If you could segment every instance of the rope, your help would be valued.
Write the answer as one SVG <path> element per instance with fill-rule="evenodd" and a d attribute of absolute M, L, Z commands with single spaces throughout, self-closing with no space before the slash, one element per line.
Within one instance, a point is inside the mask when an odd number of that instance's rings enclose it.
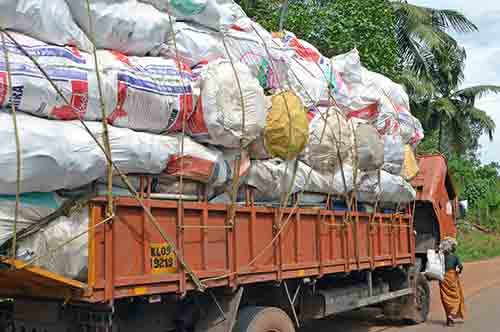
<path fill-rule="evenodd" d="M 21 150 L 19 129 L 17 123 L 17 115 L 16 108 L 12 99 L 10 102 L 12 114 L 12 118 L 14 131 L 15 135 L 16 151 L 16 197 L 15 204 L 14 221 L 12 229 L 13 234 L 11 251 L 12 259 L 15 260 L 17 256 L 17 225 L 19 217 L 21 186 Z M 11 96 L 12 79 L 8 52 L 8 48 L 6 47 L 4 34 L 2 33 L 1 35 L 7 74 L 7 88 L 6 95 Z"/>
<path fill-rule="evenodd" d="M 146 206 L 143 200 L 131 184 L 128 178 L 120 169 L 112 159 L 100 142 L 90 130 L 79 115 L 77 119 L 92 138 L 96 144 L 103 153 L 108 162 L 112 164 L 113 167 L 120 177 L 133 197 L 140 205 L 149 220 L 160 234 L 164 241 L 170 245 L 177 258 L 192 280 L 199 290 L 204 290 L 203 286 L 188 264 L 187 264 L 178 250 L 173 244 L 174 243 L 166 233 L 161 228 L 152 214 Z M 71 105 L 66 97 L 48 75 L 46 71 L 41 67 L 37 60 L 26 51 L 23 46 L 18 43 L 5 29 L 0 30 L 20 49 L 23 54 L 30 59 L 48 81 L 68 107 L 70 107 L 71 111 L 78 115 L 77 110 Z"/>
<path fill-rule="evenodd" d="M 86 234 L 100 226 L 110 221 L 112 221 L 115 216 L 116 215 L 111 215 L 106 218 L 100 222 L 92 226 L 87 228 L 86 230 L 81 232 L 75 236 L 71 238 L 55 248 L 50 250 L 46 253 L 42 255 L 38 255 L 19 267 L 19 269 L 22 269 L 27 267 L 31 265 L 37 261 L 43 258 L 50 256 L 65 246 L 76 240 Z"/>
<path fill-rule="evenodd" d="M 241 128 L 242 136 L 240 140 L 240 148 L 239 155 L 235 162 L 235 173 L 233 177 L 231 192 L 231 203 L 228 209 L 228 220 L 231 225 L 235 224 L 234 223 L 235 215 L 235 206 L 239 189 L 240 174 L 240 170 L 242 158 L 244 153 L 245 128 L 246 118 L 246 111 L 243 93 L 240 80 L 233 60 L 230 53 L 225 40 L 225 35 L 222 31 L 222 42 L 226 53 L 230 62 L 237 85 L 239 92 L 240 99 L 241 103 L 242 115 L 242 123 Z"/>
<path fill-rule="evenodd" d="M 90 1 L 86 0 L 86 6 L 88 15 L 89 23 L 89 38 L 92 44 L 92 48 L 93 56 L 98 88 L 101 111 L 103 134 L 103 144 L 107 154 L 108 154 L 110 159 L 107 163 L 107 184 L 108 194 L 107 215 L 110 216 L 114 214 L 113 207 L 113 191 L 112 193 L 113 181 L 112 154 L 111 147 L 109 139 L 109 134 L 107 122 L 107 113 L 106 113 L 104 96 L 102 90 L 102 83 L 100 74 L 99 70 L 97 54 L 95 43 L 95 36 L 92 27 L 93 27 L 91 11 L 90 6 Z"/>

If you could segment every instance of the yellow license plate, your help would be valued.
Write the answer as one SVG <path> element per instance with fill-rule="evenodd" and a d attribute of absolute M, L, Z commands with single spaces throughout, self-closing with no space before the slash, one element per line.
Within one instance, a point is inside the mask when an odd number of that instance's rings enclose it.
<path fill-rule="evenodd" d="M 172 249 L 170 245 L 166 243 L 151 243 L 150 247 L 151 251 L 151 272 L 155 274 L 168 273 L 177 273 L 177 263 L 176 256 Z"/>

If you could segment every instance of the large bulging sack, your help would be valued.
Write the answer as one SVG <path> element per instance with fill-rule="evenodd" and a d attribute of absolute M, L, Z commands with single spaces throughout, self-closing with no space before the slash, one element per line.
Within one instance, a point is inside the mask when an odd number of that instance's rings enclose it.
<path fill-rule="evenodd" d="M 404 145 L 401 136 L 397 135 L 386 135 L 383 137 L 384 141 L 384 163 L 382 169 L 387 172 L 394 175 L 399 175 L 401 174 L 404 161 L 405 157 L 404 150 Z"/>
<path fill-rule="evenodd" d="M 384 142 L 381 136 L 378 132 L 375 127 L 365 122 L 356 121 L 355 128 L 355 144 L 354 148 L 356 153 L 353 162 L 354 165 L 361 170 L 366 171 L 379 169 L 384 164 Z"/>
<path fill-rule="evenodd" d="M 24 35 L 15 33 L 13 37 L 30 55 L 34 57 L 47 74 L 56 84 L 70 104 L 66 104 L 49 82 L 32 61 L 20 51 L 13 42 L 7 39 L 6 44 L 6 50 L 0 52 L 0 86 L 4 87 L 0 91 L 0 105 L 4 107 L 12 103 L 20 110 L 39 116 L 66 120 L 80 117 L 90 120 L 98 119 L 100 113 L 99 94 L 97 87 L 97 80 L 92 59 L 87 53 L 82 53 L 75 48 L 49 45 L 45 43 Z M 5 52 L 8 51 L 10 68 L 12 75 L 12 85 L 10 89 L 7 88 L 7 67 L 4 60 Z M 113 82 L 103 77 L 103 90 L 105 94 L 113 96 Z M 114 108 L 113 98 L 107 98 L 107 108 Z"/>
<path fill-rule="evenodd" d="M 352 123 L 349 123 L 342 113 L 332 107 L 326 110 L 321 111 L 320 115 L 315 120 L 311 122 L 310 129 L 309 142 L 304 153 L 304 159 L 313 169 L 323 172 L 330 173 L 335 172 L 340 165 L 344 163 L 352 163 L 352 152 L 354 144 L 354 129 Z"/>
<path fill-rule="evenodd" d="M 304 149 L 309 139 L 309 128 L 307 115 L 307 111 L 298 97 L 291 92 L 287 91 L 272 96 L 271 102 L 272 106 L 267 115 L 264 136 L 265 150 L 269 152 L 271 156 L 280 158 L 286 160 L 291 160 L 297 157 Z"/>
<path fill-rule="evenodd" d="M 416 200 L 416 193 L 413 187 L 400 176 L 398 175 L 393 175 L 384 171 L 374 171 L 361 174 L 359 186 L 356 193 L 358 201 L 363 202 L 368 202 L 373 203 L 377 201 L 383 205 L 388 204 L 406 204 Z"/>
<path fill-rule="evenodd" d="M 240 18 L 246 17 L 246 15 L 239 5 L 237 5 L 233 0 L 140 0 L 143 2 L 152 4 L 157 8 L 170 14 L 178 19 L 186 21 L 195 22 L 201 24 L 210 28 L 219 30 L 234 23 Z"/>
<path fill-rule="evenodd" d="M 226 60 L 218 60 L 207 64 L 198 69 L 201 82 L 201 93 L 195 111 L 188 121 L 188 129 L 190 136 L 201 142 L 232 148 L 246 147 L 259 135 L 264 127 L 266 112 L 264 94 L 262 87 L 244 64 L 234 62 L 234 70 L 232 63 Z"/>
<path fill-rule="evenodd" d="M 291 32 L 286 31 L 282 33 L 274 33 L 274 44 L 279 45 L 291 60 L 287 68 L 287 72 L 286 76 L 291 89 L 301 98 L 307 107 L 320 106 L 328 107 L 334 104 L 335 100 L 345 98 L 348 92 L 341 76 L 339 72 L 335 69 L 331 60 L 325 57 L 312 45 L 305 41 L 298 38 Z"/>
<path fill-rule="evenodd" d="M 279 202 L 288 194 L 292 194 L 302 192 L 324 194 L 342 195 L 352 191 L 356 182 L 354 176 L 352 167 L 346 165 L 334 173 L 327 174 L 318 172 L 303 162 L 287 161 L 286 162 L 278 159 L 264 160 L 253 161 L 248 174 L 245 179 L 246 184 L 256 189 L 255 197 L 258 201 L 273 202 Z"/>
<path fill-rule="evenodd" d="M 136 130 L 157 133 L 174 133 L 182 131 L 183 123 L 183 118 L 189 118 L 199 95 L 199 90 L 193 79 L 191 69 L 181 63 L 179 72 L 179 66 L 175 60 L 158 57 L 143 57 L 127 56 L 116 52 L 100 51 L 98 55 L 99 63 L 99 70 L 104 73 L 104 77 L 115 84 L 114 88 L 106 97 L 114 102 L 114 108 L 106 110 L 108 114 L 107 118 L 109 123 L 118 127 L 130 128 Z"/>
<path fill-rule="evenodd" d="M 73 19 L 71 12 L 65 0 L 0 0 L 0 26 L 4 29 L 9 29 L 30 35 L 34 37 L 49 43 L 63 46 L 68 45 L 75 46 L 80 49 L 88 51 L 92 50 L 92 45 L 90 41 Z M 85 1 L 80 2 L 85 3 Z"/>
<path fill-rule="evenodd" d="M 86 232 L 89 226 L 89 209 L 87 205 L 71 212 L 69 216 L 62 216 L 53 221 L 38 231 L 18 241 L 18 248 L 17 253 L 19 258 L 24 260 L 29 261 L 35 257 L 41 257 L 34 262 L 34 265 L 69 278 L 80 280 L 85 282 L 87 280 L 88 248 L 88 235 Z M 73 240 L 74 236 L 84 234 Z M 53 249 L 60 246 L 62 247 L 55 251 Z"/>
<path fill-rule="evenodd" d="M 333 58 L 333 66 L 341 75 L 344 83 L 346 84 L 348 93 L 340 95 L 336 100 L 337 103 L 349 117 L 354 117 L 370 121 L 382 135 L 402 135 L 404 144 L 411 144 L 415 147 L 423 138 L 423 130 L 421 130 L 421 124 L 415 118 L 411 116 L 409 104 L 409 98 L 403 87 L 380 74 L 368 70 L 362 66 L 357 49 L 350 52 Z"/>
<path fill-rule="evenodd" d="M 89 18 L 86 1 L 74 0 L 69 0 L 68 4 L 75 19 L 79 25 L 85 32 L 88 36 L 92 32 L 96 44 L 96 48 L 103 49 L 112 49 L 126 54 L 135 55 L 144 55 L 152 50 L 160 47 L 167 39 L 169 33 L 171 33 L 171 26 L 170 22 L 176 21 L 167 14 L 160 11 L 151 5 L 139 2 L 135 0 L 89 0 L 92 26 L 89 23 Z"/>
<path fill-rule="evenodd" d="M 65 200 L 55 193 L 29 193 L 20 195 L 20 203 L 18 213 L 17 231 L 20 232 L 26 228 L 31 227 L 44 218 L 45 218 L 59 209 Z M 13 236 L 13 226 L 15 218 L 16 200 L 15 195 L 0 195 L 0 245 L 2 245 Z"/>
<path fill-rule="evenodd" d="M 182 119 L 192 113 L 199 91 L 193 81 L 191 70 L 181 63 L 181 72 L 175 60 L 158 57 L 129 57 L 120 53 L 107 51 L 98 51 L 98 63 L 107 121 L 116 126 L 158 133 L 180 132 L 182 128 Z M 9 55 L 10 68 L 17 74 L 12 76 L 12 89 L 7 89 L 7 70 L 4 61 L 0 61 L 0 88 L 0 105 L 7 108 L 11 102 L 20 110 L 38 116 L 61 120 L 83 119 L 93 121 L 102 119 L 100 99 L 93 57 L 74 48 L 68 47 L 53 46 L 20 34 L 13 34 L 14 38 L 34 57 L 62 92 L 69 104 L 60 96 L 31 60 L 23 54 L 10 40 L 6 44 Z M 3 60 L 4 55 L 1 51 L 0 56 Z"/>
<path fill-rule="evenodd" d="M 19 128 L 21 149 L 21 192 L 47 192 L 65 188 L 75 188 L 90 183 L 106 174 L 107 161 L 103 153 L 92 138 L 83 127 L 79 121 L 67 121 L 63 122 L 43 119 L 19 113 L 17 117 L 17 123 Z M 124 173 L 156 174 L 164 170 L 171 155 L 177 153 L 177 139 L 170 137 L 137 132 L 127 129 L 111 127 L 109 131 L 112 159 Z M 0 152 L 0 168 L 5 171 L 0 179 L 0 193 L 7 194 L 16 194 L 16 149 L 14 129 L 11 115 L 0 111 L 0 137 L 4 143 Z M 102 141 L 102 123 L 96 122 L 87 122 L 86 124 L 95 137 Z"/>

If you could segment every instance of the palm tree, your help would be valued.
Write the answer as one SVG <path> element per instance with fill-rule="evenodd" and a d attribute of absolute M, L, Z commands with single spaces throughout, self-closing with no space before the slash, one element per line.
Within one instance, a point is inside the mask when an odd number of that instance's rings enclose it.
<path fill-rule="evenodd" d="M 411 71 L 419 78 L 430 79 L 430 72 L 434 59 L 433 55 L 435 50 L 451 43 L 456 44 L 456 41 L 447 33 L 452 32 L 458 32 L 463 33 L 477 31 L 477 27 L 462 14 L 454 10 L 443 10 L 414 5 L 404 0 L 390 0 L 396 15 L 396 35 L 398 47 L 398 58 L 402 67 Z"/>
<path fill-rule="evenodd" d="M 488 85 L 475 86 L 459 89 L 464 79 L 464 68 L 466 57 L 465 50 L 455 43 L 448 43 L 438 50 L 433 51 L 433 62 L 428 69 L 430 88 L 424 91 L 431 91 L 431 95 L 414 92 L 413 101 L 417 115 L 421 119 L 428 130 L 438 130 L 438 149 L 443 152 L 444 134 L 446 130 L 449 148 L 455 152 L 464 152 L 468 149 L 477 147 L 477 141 L 481 135 L 487 134 L 492 141 L 495 128 L 494 120 L 483 110 L 479 109 L 475 106 L 475 101 L 490 93 L 500 93 L 500 86 Z M 413 85 L 417 85 L 420 81 L 416 80 Z M 409 78 L 406 84 L 411 86 Z"/>

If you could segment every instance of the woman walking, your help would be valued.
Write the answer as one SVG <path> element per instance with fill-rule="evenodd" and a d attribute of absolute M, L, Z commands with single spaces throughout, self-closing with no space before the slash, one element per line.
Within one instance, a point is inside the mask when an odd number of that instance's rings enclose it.
<path fill-rule="evenodd" d="M 456 252 L 457 241 L 452 238 L 446 238 L 441 242 L 440 249 L 443 251 L 445 259 L 445 276 L 444 280 L 440 282 L 440 293 L 442 302 L 447 318 L 447 326 L 453 326 L 456 319 L 465 320 L 465 310 L 463 290 L 460 281 L 459 275 L 463 271 L 463 266 L 455 252 Z"/>

